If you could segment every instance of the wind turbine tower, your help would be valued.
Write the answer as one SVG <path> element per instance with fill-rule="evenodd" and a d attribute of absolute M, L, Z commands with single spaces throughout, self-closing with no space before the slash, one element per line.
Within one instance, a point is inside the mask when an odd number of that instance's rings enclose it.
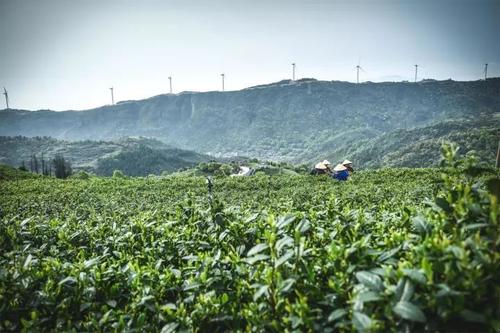
<path fill-rule="evenodd" d="M 167 78 L 169 79 L 170 93 L 171 95 L 172 93 L 172 77 L 170 76 Z"/>
<path fill-rule="evenodd" d="M 295 81 L 295 76 L 296 64 L 294 63 L 292 63 L 292 81 Z"/>
<path fill-rule="evenodd" d="M 488 63 L 485 63 L 484 74 L 484 78 L 486 82 L 487 79 L 487 75 Z"/>
<path fill-rule="evenodd" d="M 110 89 L 111 94 L 111 98 L 112 104 L 110 105 L 114 105 L 114 88 L 112 87 L 108 88 Z"/>
<path fill-rule="evenodd" d="M 417 80 L 418 68 L 418 64 L 413 65 L 415 66 L 415 79 L 414 81 L 416 84 Z"/>
<path fill-rule="evenodd" d="M 3 93 L 5 97 L 6 104 L 6 108 L 9 109 L 9 105 L 8 92 L 4 86 L 4 93 Z"/>
<path fill-rule="evenodd" d="M 224 81 L 225 77 L 225 74 L 223 73 L 221 74 L 222 82 L 222 91 L 225 91 Z"/>
<path fill-rule="evenodd" d="M 364 72 L 364 69 L 360 66 L 359 62 L 357 66 L 356 65 L 357 73 L 357 84 L 359 84 L 359 76 L 360 70 Z"/>

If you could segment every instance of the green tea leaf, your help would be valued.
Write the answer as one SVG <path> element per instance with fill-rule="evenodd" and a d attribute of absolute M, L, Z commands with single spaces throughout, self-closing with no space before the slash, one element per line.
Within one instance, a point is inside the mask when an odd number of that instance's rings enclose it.
<path fill-rule="evenodd" d="M 175 332 L 175 331 L 179 325 L 180 324 L 176 323 L 172 322 L 174 323 L 169 323 L 162 327 L 164 328 L 161 329 L 161 333 L 171 333 Z"/>
<path fill-rule="evenodd" d="M 355 311 L 353 313 L 353 323 L 356 328 L 361 331 L 367 330 L 370 329 L 370 328 L 372 324 L 372 320 L 365 314 L 361 312 Z"/>
<path fill-rule="evenodd" d="M 253 296 L 253 300 L 256 301 L 263 295 L 268 295 L 268 291 L 269 287 L 266 285 L 261 285 L 254 294 Z"/>
<path fill-rule="evenodd" d="M 429 229 L 429 226 L 427 222 L 424 217 L 419 215 L 420 216 L 413 217 L 412 220 L 413 226 L 416 231 L 421 234 L 425 234 L 428 233 Z"/>
<path fill-rule="evenodd" d="M 283 229 L 290 224 L 295 221 L 295 216 L 293 215 L 289 215 L 285 216 L 280 216 L 277 221 L 276 226 L 278 229 Z"/>
<path fill-rule="evenodd" d="M 27 269 L 30 265 L 32 261 L 33 257 L 31 254 L 28 254 L 27 258 L 26 258 L 24 263 L 23 265 L 23 269 Z"/>
<path fill-rule="evenodd" d="M 69 276 L 63 279 L 59 282 L 59 285 L 63 285 L 64 284 L 69 285 L 76 284 L 78 280 L 73 277 Z"/>
<path fill-rule="evenodd" d="M 252 265 L 257 262 L 268 259 L 270 255 L 258 254 L 251 257 L 244 259 L 244 261 L 251 265 Z"/>
<path fill-rule="evenodd" d="M 393 307 L 393 311 L 398 315 L 404 319 L 412 321 L 421 322 L 425 322 L 426 318 L 424 314 L 418 307 L 411 303 L 406 301 L 400 301 Z"/>
<path fill-rule="evenodd" d="M 294 252 L 292 250 L 288 250 L 284 255 L 279 258 L 278 259 L 275 264 L 275 268 L 277 268 L 294 256 Z"/>
<path fill-rule="evenodd" d="M 98 257 L 91 259 L 84 262 L 84 268 L 87 269 L 97 264 L 98 263 L 99 263 L 100 258 Z"/>
<path fill-rule="evenodd" d="M 414 293 L 414 287 L 413 283 L 409 280 L 405 280 L 404 287 L 401 296 L 399 300 L 402 301 L 410 301 Z"/>
<path fill-rule="evenodd" d="M 414 281 L 422 284 L 425 284 L 427 279 L 426 278 L 425 274 L 421 271 L 416 269 L 403 269 L 403 271 L 404 275 L 408 277 Z"/>
<path fill-rule="evenodd" d="M 366 271 L 361 271 L 356 273 L 356 277 L 360 283 L 364 285 L 368 288 L 375 291 L 379 291 L 383 289 L 383 285 L 382 281 L 379 276 L 370 272 Z"/>
<path fill-rule="evenodd" d="M 268 244 L 264 243 L 261 243 L 256 245 L 249 250 L 247 254 L 247 257 L 250 257 L 265 250 L 269 247 Z"/>
<path fill-rule="evenodd" d="M 343 317 L 348 313 L 346 310 L 342 309 L 336 309 L 330 314 L 328 318 L 328 322 L 336 321 L 337 320 Z"/>
<path fill-rule="evenodd" d="M 359 293 L 356 298 L 358 300 L 364 303 L 381 300 L 381 298 L 379 294 L 373 291 L 365 291 L 360 293 Z"/>

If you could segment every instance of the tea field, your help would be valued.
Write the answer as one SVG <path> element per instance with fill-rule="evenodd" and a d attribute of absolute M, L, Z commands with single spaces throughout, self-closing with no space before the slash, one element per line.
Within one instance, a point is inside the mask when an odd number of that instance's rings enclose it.
<path fill-rule="evenodd" d="M 245 178 L 215 177 L 209 187 L 204 177 L 100 178 L 58 180 L 46 177 L 0 180 L 0 331 L 105 331 L 218 332 L 307 331 L 330 332 L 367 331 L 445 331 L 494 332 L 500 330 L 500 281 L 498 171 L 451 165 L 440 169 L 392 169 L 356 172 L 348 182 L 337 182 L 326 177 L 259 175 Z"/>

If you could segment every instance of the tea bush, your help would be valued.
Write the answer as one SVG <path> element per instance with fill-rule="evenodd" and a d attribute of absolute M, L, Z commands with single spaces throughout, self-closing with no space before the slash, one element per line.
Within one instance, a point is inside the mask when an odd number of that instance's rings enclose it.
<path fill-rule="evenodd" d="M 498 172 L 485 169 L 470 176 L 471 166 L 465 164 L 451 166 L 450 162 L 440 169 L 389 169 L 355 173 L 349 182 L 338 182 L 325 177 L 280 175 L 214 179 L 210 191 L 203 177 L 98 178 L 58 180 L 45 177 L 0 182 L 1 198 L 0 249 L 0 331 L 204 331 L 381 331 L 499 331 L 500 283 L 498 196 Z"/>

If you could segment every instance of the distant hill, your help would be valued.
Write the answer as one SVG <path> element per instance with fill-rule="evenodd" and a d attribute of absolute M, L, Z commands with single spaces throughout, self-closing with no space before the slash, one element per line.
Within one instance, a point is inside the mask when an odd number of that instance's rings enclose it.
<path fill-rule="evenodd" d="M 104 176 L 111 176 L 115 169 L 123 171 L 126 175 L 135 176 L 144 176 L 150 174 L 159 174 L 164 171 L 169 172 L 177 171 L 182 168 L 192 167 L 201 162 L 205 162 L 211 160 L 209 156 L 169 146 L 158 140 L 143 138 L 130 138 L 113 141 L 68 141 L 58 140 L 48 137 L 38 137 L 30 138 L 19 136 L 15 137 L 0 137 L 0 163 L 19 167 L 23 161 L 28 168 L 31 155 L 36 154 L 38 159 L 42 159 L 42 153 L 45 160 L 50 160 L 57 154 L 61 154 L 72 163 L 73 169 L 92 172 Z"/>
<path fill-rule="evenodd" d="M 500 109 L 500 78 L 493 78 L 486 81 L 457 82 L 452 80 L 440 81 L 367 83 L 357 84 L 345 82 L 306 79 L 295 81 L 286 80 L 271 84 L 248 88 L 239 91 L 171 94 L 157 96 L 144 100 L 123 102 L 116 105 L 83 111 L 67 111 L 63 112 L 43 111 L 8 110 L 0 111 L 0 136 L 49 136 L 66 140 L 113 140 L 128 136 L 144 136 L 156 138 L 170 145 L 215 156 L 247 156 L 265 160 L 307 162 L 330 156 L 335 152 L 355 152 L 353 146 L 361 153 L 361 143 L 368 144 L 377 138 L 394 143 L 399 140 L 398 135 L 408 132 L 412 139 L 419 142 L 419 128 L 438 126 L 442 122 L 456 121 L 465 125 L 464 131 L 473 130 L 471 121 L 481 118 L 496 121 L 493 125 L 499 127 L 498 116 Z M 363 165 L 380 165 L 382 156 L 374 156 L 373 162 L 366 160 Z M 389 145 L 403 154 L 405 147 Z"/>
<path fill-rule="evenodd" d="M 327 156 L 333 161 L 345 158 L 355 161 L 358 167 L 367 168 L 394 167 L 428 167 L 437 166 L 440 160 L 440 148 L 443 142 L 453 142 L 459 145 L 461 154 L 473 153 L 479 158 L 479 162 L 494 166 L 500 137 L 500 112 L 491 117 L 474 119 L 444 121 L 430 126 L 408 130 L 400 129 L 383 134 L 372 139 L 363 140 L 330 152 Z"/>

